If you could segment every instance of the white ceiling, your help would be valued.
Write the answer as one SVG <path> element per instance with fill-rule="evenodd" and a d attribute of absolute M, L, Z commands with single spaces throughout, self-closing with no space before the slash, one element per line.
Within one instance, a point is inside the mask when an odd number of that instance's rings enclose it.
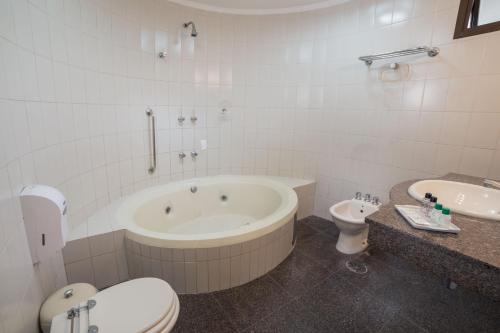
<path fill-rule="evenodd" d="M 265 15 L 274 14 L 293 13 L 306 11 L 324 8 L 349 1 L 350 0 L 170 0 L 171 2 L 199 9 L 223 13 L 247 15 Z"/>

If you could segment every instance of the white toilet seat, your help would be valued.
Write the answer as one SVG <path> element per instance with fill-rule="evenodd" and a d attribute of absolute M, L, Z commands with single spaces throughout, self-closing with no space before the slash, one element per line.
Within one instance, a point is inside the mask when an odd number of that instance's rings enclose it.
<path fill-rule="evenodd" d="M 89 311 L 81 311 L 78 321 L 78 332 L 88 332 L 88 325 L 97 326 L 99 332 L 142 333 L 167 333 L 172 329 L 178 317 L 180 307 L 178 298 L 176 294 L 167 282 L 154 278 L 143 278 L 129 281 L 113 286 L 98 293 L 89 299 L 94 300 L 97 304 Z M 70 321 L 65 312 L 54 317 L 50 333 L 65 333 L 69 332 Z M 83 302 L 79 306 L 85 306 L 88 302 Z"/>
<path fill-rule="evenodd" d="M 164 318 L 158 323 L 153 327 L 147 330 L 146 332 L 149 333 L 160 333 L 169 332 L 172 328 L 176 321 L 179 313 L 179 301 L 177 295 L 175 295 L 174 303 L 170 310 Z"/>
<path fill-rule="evenodd" d="M 174 310 L 173 317 L 172 319 L 168 321 L 167 325 L 163 331 L 160 333 L 167 333 L 171 331 L 177 320 L 179 314 L 180 306 L 179 300 L 178 299 L 176 294 L 176 309 Z"/>

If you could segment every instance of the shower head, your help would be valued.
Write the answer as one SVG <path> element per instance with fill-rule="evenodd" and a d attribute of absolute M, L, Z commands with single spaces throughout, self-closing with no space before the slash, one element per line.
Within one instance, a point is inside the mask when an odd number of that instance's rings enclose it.
<path fill-rule="evenodd" d="M 187 28 L 191 25 L 192 26 L 191 35 L 193 37 L 197 37 L 198 34 L 194 23 L 193 21 L 189 21 L 191 22 L 184 23 L 184 27 Z"/>

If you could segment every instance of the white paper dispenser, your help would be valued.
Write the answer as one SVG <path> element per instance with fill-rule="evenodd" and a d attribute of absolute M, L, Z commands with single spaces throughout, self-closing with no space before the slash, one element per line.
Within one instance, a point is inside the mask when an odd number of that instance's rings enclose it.
<path fill-rule="evenodd" d="M 41 185 L 31 185 L 23 188 L 20 194 L 20 199 L 24 222 L 32 259 L 34 264 L 53 256 L 55 252 L 62 249 L 65 245 L 68 230 L 66 218 L 67 208 L 67 201 L 60 191 L 52 187 Z"/>

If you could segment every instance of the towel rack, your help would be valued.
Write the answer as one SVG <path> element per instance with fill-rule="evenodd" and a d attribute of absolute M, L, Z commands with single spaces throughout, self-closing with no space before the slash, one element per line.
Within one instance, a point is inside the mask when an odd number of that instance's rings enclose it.
<path fill-rule="evenodd" d="M 378 60 L 391 58 L 418 54 L 425 53 L 430 57 L 434 57 L 439 54 L 440 50 L 439 48 L 435 47 L 422 46 L 419 47 L 402 50 L 385 53 L 378 54 L 359 57 L 358 59 L 365 62 L 366 65 L 369 66 L 373 63 L 374 60 Z"/>

